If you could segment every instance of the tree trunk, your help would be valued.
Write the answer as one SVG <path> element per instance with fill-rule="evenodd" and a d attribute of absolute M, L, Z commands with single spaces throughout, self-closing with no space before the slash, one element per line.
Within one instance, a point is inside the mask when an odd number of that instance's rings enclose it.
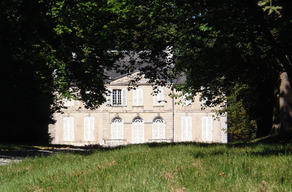
<path fill-rule="evenodd" d="M 280 106 L 280 129 L 279 134 L 287 134 L 288 132 L 291 133 L 292 131 L 292 95 L 291 84 L 288 78 L 288 76 L 286 72 L 283 72 L 280 77 L 281 78 L 280 93 L 280 98 L 279 102 Z"/>

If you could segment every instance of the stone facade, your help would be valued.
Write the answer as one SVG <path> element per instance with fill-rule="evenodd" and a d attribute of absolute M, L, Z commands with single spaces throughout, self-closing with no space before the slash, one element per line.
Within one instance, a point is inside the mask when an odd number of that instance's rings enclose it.
<path fill-rule="evenodd" d="M 154 91 L 152 85 L 147 83 L 145 79 L 140 81 L 137 90 L 128 90 L 127 83 L 131 77 L 125 76 L 113 80 L 106 85 L 111 94 L 107 97 L 109 101 L 95 110 L 87 110 L 80 101 L 66 102 L 67 108 L 63 110 L 63 114 L 59 113 L 53 114 L 56 121 L 55 125 L 49 125 L 49 130 L 53 139 L 52 144 L 64 144 L 81 145 L 97 143 L 109 145 L 115 145 L 135 143 L 156 142 L 178 142 L 185 141 L 202 142 L 227 143 L 227 135 L 224 130 L 227 128 L 226 121 L 226 117 L 220 117 L 218 121 L 214 119 L 212 109 L 208 109 L 201 110 L 203 104 L 199 100 L 199 96 L 196 96 L 193 101 L 185 101 L 183 98 L 173 99 L 169 95 L 172 91 L 166 87 L 161 87 L 158 92 Z M 183 104 L 176 104 L 181 100 Z"/>

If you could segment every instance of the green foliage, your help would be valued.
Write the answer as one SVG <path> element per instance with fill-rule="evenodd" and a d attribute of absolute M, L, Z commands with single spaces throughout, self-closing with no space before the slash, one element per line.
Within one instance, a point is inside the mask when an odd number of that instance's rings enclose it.
<path fill-rule="evenodd" d="M 267 1 L 263 1 L 258 5 L 256 1 L 208 0 L 191 1 L 181 0 L 170 1 L 160 0 L 151 1 L 129 0 L 112 0 L 108 1 L 78 0 L 67 1 L 53 0 L 46 0 L 27 2 L 22 0 L 16 1 L 3 0 L 0 4 L 0 28 L 5 29 L 0 32 L 1 69 L 4 73 L 1 77 L 2 99 L 4 103 L 0 110 L 1 117 L 11 114 L 9 118 L 4 119 L 0 137 L 13 139 L 12 130 L 19 130 L 21 135 L 26 133 L 23 138 L 27 138 L 38 129 L 43 133 L 47 129 L 41 128 L 52 121 L 50 117 L 53 112 L 62 109 L 62 98 L 71 98 L 83 101 L 86 107 L 93 109 L 101 105 L 105 100 L 106 89 L 103 82 L 107 79 L 105 71 L 114 69 L 119 72 L 128 73 L 140 66 L 142 73 L 153 82 L 163 85 L 167 79 L 171 81 L 182 72 L 188 77 L 186 83 L 181 89 L 194 95 L 198 92 L 202 93 L 202 99 L 206 99 L 209 106 L 217 105 L 225 101 L 225 97 L 230 95 L 228 88 L 236 83 L 245 84 L 250 88 L 254 85 L 259 85 L 257 88 L 249 90 L 244 97 L 249 101 L 250 108 L 247 113 L 259 122 L 262 111 L 270 111 L 259 107 L 258 102 L 263 106 L 270 106 L 271 95 L 278 85 L 278 74 L 283 71 L 288 71 L 288 77 L 292 76 L 292 70 L 288 59 L 291 55 L 291 23 L 291 2 L 274 0 L 270 7 L 270 14 L 266 14 L 262 9 Z M 114 62 L 123 55 L 107 50 L 130 50 L 134 51 L 122 53 L 131 57 L 131 65 L 124 68 Z M 175 66 L 163 59 L 170 53 L 174 53 Z M 154 63 L 152 67 L 141 67 L 143 63 Z M 268 85 L 271 89 L 259 89 L 260 85 Z M 169 52 L 165 52 L 166 47 L 174 47 Z M 140 60 L 136 60 L 135 54 L 139 52 Z M 262 131 L 259 136 L 267 133 Z M 7 137 L 2 135 L 12 135 Z"/>
<path fill-rule="evenodd" d="M 245 141 L 253 139 L 256 135 L 256 130 L 257 126 L 256 123 L 256 119 L 252 119 L 252 117 L 248 114 L 248 110 L 247 107 L 250 107 L 244 103 L 246 100 L 241 96 L 244 92 L 248 91 L 249 87 L 246 85 L 240 85 L 238 84 L 231 88 L 231 93 L 230 95 L 226 97 L 226 101 L 228 101 L 228 105 L 223 107 L 219 110 L 215 110 L 217 116 L 220 115 L 224 115 L 228 114 L 228 121 L 227 119 L 228 126 L 228 130 L 226 130 L 228 134 L 228 138 L 229 142 L 240 141 Z"/>
<path fill-rule="evenodd" d="M 291 144 L 282 145 L 280 144 L 257 144 L 235 145 L 216 145 L 185 143 L 179 144 L 154 144 L 134 145 L 110 150 L 100 150 L 84 153 L 71 153 L 69 152 L 56 154 L 45 157 L 27 158 L 21 162 L 0 167 L 0 191 L 64 191 L 173 191 L 178 190 L 193 191 L 232 191 L 236 188 L 237 191 L 248 191 L 251 189 L 254 191 L 289 191 L 292 186 L 291 181 L 292 173 L 289 167 L 292 163 L 291 156 Z"/>
<path fill-rule="evenodd" d="M 111 25 L 111 20 L 116 18 L 114 14 L 108 10 L 106 1 L 60 1 L 56 0 L 52 1 L 13 1 L 5 0 L 0 2 L 0 24 L 1 30 L 0 34 L 1 68 L 2 73 L 1 78 L 1 97 L 2 103 L 0 111 L 0 115 L 3 119 L 0 134 L 0 140 L 8 142 L 48 142 L 49 137 L 47 129 L 49 123 L 53 123 L 51 116 L 54 112 L 61 109 L 63 104 L 63 98 L 71 98 L 83 100 L 87 108 L 96 108 L 105 101 L 104 95 L 106 91 L 104 84 L 106 78 L 105 70 L 113 69 L 115 60 L 120 56 L 106 52 L 113 47 L 113 43 L 115 27 Z M 109 28 L 103 28 L 106 24 Z M 71 55 L 75 52 L 75 58 Z"/>
<path fill-rule="evenodd" d="M 282 17 L 278 17 L 276 13 L 267 14 L 263 12 L 262 8 L 258 6 L 256 1 L 195 1 L 191 3 L 183 1 L 175 1 L 174 10 L 176 16 L 172 17 L 172 22 L 177 26 L 176 30 L 178 35 L 174 44 L 174 52 L 177 57 L 175 61 L 176 65 L 175 71 L 182 72 L 188 77 L 185 85 L 180 87 L 180 90 L 193 93 L 201 93 L 202 99 L 207 100 L 206 104 L 211 107 L 222 104 L 232 93 L 230 87 L 239 84 L 247 85 L 248 90 L 240 94 L 239 102 L 242 97 L 244 107 L 249 117 L 257 122 L 257 136 L 260 137 L 268 134 L 271 129 L 272 125 L 274 99 L 279 87 L 279 74 L 284 71 L 292 72 L 287 58 L 290 58 L 291 51 L 290 38 L 285 34 L 292 29 L 286 27 L 291 19 L 287 12 L 291 7 L 289 3 L 285 3 L 278 1 L 273 2 L 274 6 L 284 6 L 281 11 Z M 179 10 L 185 10 L 183 13 Z"/>

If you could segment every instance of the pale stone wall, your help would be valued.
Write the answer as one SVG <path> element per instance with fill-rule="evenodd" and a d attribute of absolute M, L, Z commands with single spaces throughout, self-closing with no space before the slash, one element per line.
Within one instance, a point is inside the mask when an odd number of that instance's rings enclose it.
<path fill-rule="evenodd" d="M 128 143 L 132 143 L 132 122 L 135 117 L 141 117 L 144 121 L 144 142 L 149 142 L 152 138 L 152 132 L 153 120 L 157 117 L 163 118 L 165 122 L 165 139 L 172 140 L 176 142 L 180 142 L 182 137 L 181 117 L 192 117 L 192 141 L 198 142 L 202 142 L 202 116 L 212 116 L 215 114 L 209 109 L 201 110 L 201 103 L 197 95 L 191 105 L 184 106 L 173 104 L 179 102 L 179 98 L 174 100 L 168 96 L 172 91 L 164 86 L 164 99 L 166 102 L 161 106 L 154 106 L 153 103 L 152 86 L 148 84 L 138 86 L 143 90 L 143 106 L 133 106 L 133 90 L 128 91 L 127 96 L 127 106 L 108 106 L 107 103 L 95 110 L 86 110 L 80 101 L 74 101 L 74 106 L 68 106 L 68 109 L 64 109 L 62 114 L 58 113 L 54 115 L 56 122 L 54 125 L 50 125 L 49 128 L 52 136 L 54 137 L 52 143 L 57 144 L 66 144 L 81 145 L 93 143 L 97 143 L 104 144 L 104 140 L 111 139 L 111 122 L 116 117 L 123 119 L 124 137 Z M 64 130 L 63 119 L 70 116 L 74 118 L 74 141 L 64 141 Z M 94 141 L 84 141 L 84 117 L 89 117 L 87 116 L 94 117 L 94 129 L 93 133 L 94 137 Z M 226 122 L 224 122 L 212 119 L 212 142 L 222 142 L 223 135 L 222 137 L 221 124 Z M 128 77 L 125 79 L 119 79 L 118 83 L 111 82 L 108 86 L 109 89 L 127 89 L 127 84 L 123 83 Z"/>

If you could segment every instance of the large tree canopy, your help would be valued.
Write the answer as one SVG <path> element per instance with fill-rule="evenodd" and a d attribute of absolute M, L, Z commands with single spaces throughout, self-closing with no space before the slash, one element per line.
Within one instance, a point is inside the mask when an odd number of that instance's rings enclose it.
<path fill-rule="evenodd" d="M 21 142 L 47 141 L 47 125 L 52 122 L 51 114 L 62 107 L 62 98 L 71 97 L 83 100 L 88 108 L 97 107 L 105 101 L 104 94 L 106 90 L 103 82 L 107 78 L 103 71 L 114 67 L 114 61 L 120 56 L 106 51 L 112 49 L 115 38 L 115 28 L 111 22 L 116 16 L 107 10 L 107 1 L 82 1 L 78 0 L 68 1 L 49 0 L 37 1 L 26 1 L 22 0 L 14 1 L 5 0 L 0 2 L 0 24 L 1 30 L 0 35 L 1 63 L 1 94 L 2 102 L 0 113 L 2 123 L 0 137 L 0 141 Z"/>
<path fill-rule="evenodd" d="M 185 91 L 190 91 L 195 94 L 201 92 L 202 98 L 207 99 L 206 105 L 211 106 L 222 104 L 232 93 L 233 87 L 238 86 L 245 88 L 240 91 L 236 91 L 238 101 L 242 101 L 251 119 L 257 120 L 257 136 L 267 135 L 271 130 L 273 122 L 273 116 L 275 112 L 279 93 L 279 73 L 286 72 L 290 80 L 292 71 L 290 61 L 291 53 L 291 2 L 283 0 L 265 1 L 248 0 L 244 1 L 222 0 L 215 1 L 209 0 L 198 0 L 194 1 L 182 0 L 167 1 L 163 0 L 149 1 L 117 1 L 110 1 L 118 8 L 119 22 L 128 24 L 121 27 L 126 35 L 133 38 L 128 38 L 128 49 L 151 49 L 158 52 L 168 46 L 173 46 L 175 58 L 175 68 L 172 72 L 183 73 L 187 76 L 186 84 L 178 88 Z M 148 75 L 156 76 L 156 72 Z M 151 70 L 155 72 L 159 70 Z"/>
<path fill-rule="evenodd" d="M 291 36 L 287 35 L 291 33 L 291 15 L 287 15 L 287 11 L 291 9 L 291 3 L 284 1 L 272 1 L 283 8 L 279 13 L 275 12 L 269 14 L 263 11 L 263 7 L 259 6 L 257 1 L 250 0 L 246 1 L 233 1 L 223 0 L 221 1 L 195 1 L 189 4 L 185 2 L 180 3 L 182 10 L 188 10 L 188 14 L 181 14 L 186 22 L 178 22 L 178 29 L 182 34 L 181 41 L 182 45 L 179 49 L 179 56 L 177 60 L 177 66 L 189 76 L 185 88 L 189 90 L 190 86 L 194 92 L 202 92 L 204 97 L 208 98 L 210 105 L 215 104 L 222 101 L 221 93 L 225 96 L 230 94 L 230 88 L 237 84 L 248 85 L 249 89 L 239 95 L 244 102 L 249 114 L 256 120 L 258 125 L 257 136 L 263 136 L 268 134 L 272 128 L 273 108 L 275 103 L 275 99 L 274 95 L 279 87 L 279 73 L 286 71 L 291 78 L 291 67 L 289 59 L 291 55 Z"/>
<path fill-rule="evenodd" d="M 135 0 L 113 0 L 105 1 L 81 0 L 61 1 L 57 0 L 27 1 L 21 0 L 15 1 L 3 0 L 0 4 L 0 31 L 2 103 L 0 111 L 2 122 L 0 137 L 1 141 L 42 141 L 47 138 L 47 124 L 52 122 L 51 114 L 62 107 L 62 99 L 72 97 L 83 101 L 88 108 L 94 109 L 104 102 L 106 90 L 104 82 L 107 78 L 104 70 L 115 70 L 126 73 L 140 66 L 141 71 L 153 82 L 158 78 L 171 80 L 177 74 L 184 73 L 187 77 L 186 85 L 177 88 L 194 93 L 202 92 L 202 98 L 208 98 L 207 105 L 217 105 L 228 98 L 235 86 L 245 87 L 244 91 L 237 91 L 238 96 L 244 104 L 250 117 L 257 120 L 259 136 L 267 134 L 271 127 L 275 96 L 279 84 L 278 75 L 286 71 L 290 80 L 292 72 L 290 63 L 291 51 L 291 1 L 274 0 L 271 7 L 266 1 L 200 0 L 193 1 L 183 0 L 157 0 L 153 1 Z M 121 70 L 115 61 L 126 54 L 132 55 L 130 64 Z M 169 53 L 165 51 L 166 47 L 173 47 L 175 66 L 169 61 L 164 59 Z M 143 63 L 153 63 L 154 65 L 140 65 Z M 141 57 L 136 61 L 136 53 Z"/>

